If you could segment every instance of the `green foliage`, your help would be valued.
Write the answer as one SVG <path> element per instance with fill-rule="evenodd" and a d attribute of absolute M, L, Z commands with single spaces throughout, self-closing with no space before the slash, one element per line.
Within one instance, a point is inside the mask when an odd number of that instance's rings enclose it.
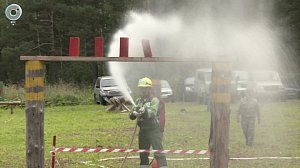
<path fill-rule="evenodd" d="M 93 96 L 93 87 L 89 85 L 77 86 L 79 85 L 72 84 L 68 84 L 61 82 L 60 83 L 51 85 L 46 85 L 45 90 L 45 105 L 48 106 L 57 106 L 76 105 L 80 105 L 85 104 L 85 105 L 94 103 Z M 19 85 L 9 84 L 10 85 L 4 87 L 4 92 L 3 97 L 5 101 L 18 101 L 16 100 L 23 102 L 24 105 L 25 101 L 25 91 L 23 87 L 22 89 Z"/>
<path fill-rule="evenodd" d="M 80 55 L 87 56 L 94 56 L 94 36 L 104 36 L 107 46 L 112 35 L 122 24 L 122 19 L 125 13 L 129 8 L 130 4 L 129 0 L 120 1 L 92 0 L 81 1 L 57 0 L 52 1 L 42 0 L 35 1 L 27 0 L 23 0 L 15 3 L 19 3 L 23 10 L 22 17 L 17 22 L 15 26 L 11 26 L 3 13 L 0 17 L 0 58 L 0 80 L 12 83 L 21 83 L 24 78 L 24 63 L 19 61 L 19 56 L 24 55 L 68 55 L 69 39 L 70 36 L 77 36 L 81 38 Z M 96 77 L 100 74 L 104 74 L 103 69 L 95 64 L 78 64 L 73 68 L 66 63 L 46 63 L 47 75 L 47 80 L 51 83 L 55 83 L 62 79 L 67 82 L 82 83 L 87 83 L 91 84 Z M 5 1 L 0 1 L 1 10 L 4 11 L 7 5 Z M 67 69 L 76 69 L 76 73 Z M 107 51 L 108 46 L 104 47 Z"/>
<path fill-rule="evenodd" d="M 3 98 L 4 96 L 4 101 L 20 101 L 25 100 L 24 93 L 24 89 L 19 87 L 18 85 L 9 85 L 11 86 L 6 86 L 4 87 L 4 91 Z"/>
<path fill-rule="evenodd" d="M 68 55 L 69 39 L 70 36 L 76 36 L 81 37 L 80 54 L 86 56 L 93 56 L 94 52 L 94 37 L 102 35 L 105 39 L 105 51 L 107 52 L 109 47 L 108 45 L 114 32 L 124 25 L 124 18 L 127 11 L 131 9 L 138 11 L 143 10 L 143 1 L 137 0 L 87 0 L 83 1 L 73 0 L 52 0 L 54 1 L 40 0 L 35 1 L 29 0 L 21 0 L 13 2 L 20 4 L 23 9 L 23 15 L 17 22 L 15 26 L 11 25 L 3 13 L 0 16 L 0 80 L 12 83 L 22 83 L 24 78 L 24 63 L 18 60 L 20 55 Z M 286 45 L 297 50 L 290 58 L 283 57 L 281 61 L 286 62 L 291 59 L 300 65 L 300 35 L 299 31 L 300 25 L 300 5 L 299 0 L 273 0 L 274 4 L 274 17 L 273 21 L 278 25 L 283 27 L 287 30 L 289 35 L 283 34 L 282 39 Z M 98 75 L 107 75 L 106 67 L 102 64 L 88 63 L 77 64 L 67 63 L 46 63 L 47 74 L 46 78 L 49 83 L 55 83 L 61 80 L 68 82 L 92 84 Z M 153 0 L 150 6 L 151 10 L 154 14 L 158 14 L 179 9 L 183 6 L 189 6 L 193 7 L 195 0 L 188 1 L 170 0 L 163 1 Z M 1 0 L 0 4 L 1 12 L 5 10 L 8 1 Z M 174 84 L 183 80 L 175 79 Z M 175 8 L 169 9 L 171 3 Z M 193 8 L 190 10 L 199 10 Z"/>
<path fill-rule="evenodd" d="M 290 60 L 298 65 L 298 69 L 300 65 L 300 34 L 299 30 L 300 28 L 300 1 L 298 0 L 291 0 L 287 1 L 283 0 L 274 0 L 274 22 L 275 22 L 277 26 L 279 26 L 284 29 L 286 33 L 281 34 L 281 41 L 282 39 L 284 44 L 289 47 L 289 50 L 295 50 L 295 52 L 288 53 L 292 55 L 292 56 L 288 58 L 285 58 L 281 61 L 286 62 L 288 69 L 289 64 L 288 60 Z"/>
<path fill-rule="evenodd" d="M 45 93 L 46 94 L 45 103 L 46 106 L 59 106 L 72 105 L 89 104 L 93 103 L 92 86 L 87 86 L 79 87 L 73 84 L 60 83 L 58 84 L 57 84 L 46 86 Z"/>

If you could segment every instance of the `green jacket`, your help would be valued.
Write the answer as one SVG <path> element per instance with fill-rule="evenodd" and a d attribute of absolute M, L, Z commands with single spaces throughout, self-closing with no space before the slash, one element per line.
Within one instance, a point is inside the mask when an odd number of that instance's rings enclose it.
<path fill-rule="evenodd" d="M 139 126 L 141 130 L 145 130 L 152 129 L 159 127 L 158 113 L 159 107 L 159 99 L 155 97 L 151 97 L 153 98 L 146 99 L 138 98 L 136 101 L 136 106 L 135 108 L 134 106 L 129 115 L 130 119 L 132 119 L 133 120 L 137 118 L 132 114 L 133 112 L 134 111 L 142 107 L 146 110 L 145 111 L 141 116 L 141 117 L 138 122 L 138 126 Z"/>
<path fill-rule="evenodd" d="M 237 115 L 242 117 L 243 118 L 256 118 L 257 116 L 258 120 L 259 122 L 260 120 L 260 111 L 258 103 L 256 99 L 254 98 L 246 99 L 248 98 L 243 98 L 241 101 Z"/>

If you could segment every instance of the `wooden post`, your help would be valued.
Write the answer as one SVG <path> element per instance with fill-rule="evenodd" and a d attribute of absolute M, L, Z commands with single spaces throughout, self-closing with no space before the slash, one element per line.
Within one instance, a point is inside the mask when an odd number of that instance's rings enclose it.
<path fill-rule="evenodd" d="M 211 115 L 211 123 L 209 143 L 210 161 L 210 168 L 228 168 L 229 151 L 228 147 L 229 139 L 229 134 L 230 112 L 230 100 L 231 78 L 231 64 L 226 62 L 213 62 L 212 77 L 212 82 L 210 86 L 210 93 L 212 102 Z"/>
<path fill-rule="evenodd" d="M 150 0 L 144 0 L 143 3 L 144 10 L 148 12 L 150 11 Z"/>
<path fill-rule="evenodd" d="M 53 146 L 52 157 L 51 168 L 55 168 L 55 162 L 56 156 L 56 152 L 54 151 L 56 147 L 56 136 L 53 136 Z"/>
<path fill-rule="evenodd" d="M 3 94 L 4 96 L 4 84 L 1 80 L 0 82 L 0 101 L 3 101 L 4 99 Z"/>
<path fill-rule="evenodd" d="M 11 105 L 10 108 L 11 114 L 15 113 L 13 111 L 13 105 Z"/>
<path fill-rule="evenodd" d="M 25 108 L 26 116 L 26 158 L 27 168 L 44 168 L 44 74 L 45 74 L 43 62 L 39 61 L 27 61 L 25 65 L 26 72 L 25 77 L 25 86 L 26 94 L 25 92 L 26 104 L 26 110 Z"/>

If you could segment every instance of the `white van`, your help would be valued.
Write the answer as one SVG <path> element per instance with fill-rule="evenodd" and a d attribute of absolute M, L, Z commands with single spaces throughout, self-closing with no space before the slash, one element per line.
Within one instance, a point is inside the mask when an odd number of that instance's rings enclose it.
<path fill-rule="evenodd" d="M 200 103 L 206 103 L 210 93 L 209 94 L 209 89 L 211 81 L 212 75 L 212 69 L 208 68 L 204 69 L 198 69 L 196 70 L 195 81 L 195 90 L 197 94 L 197 101 Z M 235 101 L 239 99 L 242 92 L 246 91 L 249 79 L 249 76 L 247 71 L 235 70 L 236 71 L 232 71 L 231 91 L 232 102 L 233 101 Z"/>
<path fill-rule="evenodd" d="M 161 83 L 161 98 L 166 100 L 170 100 L 173 101 L 173 91 L 170 85 L 167 80 L 162 80 L 160 81 Z"/>
<path fill-rule="evenodd" d="M 209 95 L 209 86 L 211 82 L 211 79 L 212 69 L 208 68 L 204 69 L 197 69 L 196 71 L 194 85 L 195 83 L 195 91 L 197 95 L 197 102 L 199 103 L 203 103 L 205 104 Z"/>
<path fill-rule="evenodd" d="M 255 71 L 251 73 L 250 74 L 253 79 L 255 83 L 254 87 L 256 92 L 256 95 L 258 99 L 275 99 L 285 101 L 286 99 L 285 87 L 284 87 L 279 75 L 278 72 L 277 72 L 273 70 L 261 70 L 259 71 Z"/>
<path fill-rule="evenodd" d="M 233 99 L 231 100 L 235 101 L 239 99 L 240 98 L 242 93 L 246 91 L 249 86 L 249 73 L 247 71 L 235 70 L 233 71 L 232 72 L 232 97 Z"/>

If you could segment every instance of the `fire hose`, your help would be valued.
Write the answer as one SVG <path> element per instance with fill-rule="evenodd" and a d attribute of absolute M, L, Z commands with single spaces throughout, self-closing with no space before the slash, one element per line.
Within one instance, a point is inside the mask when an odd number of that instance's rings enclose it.
<path fill-rule="evenodd" d="M 134 136 L 136 132 L 138 124 L 138 122 L 140 118 L 140 117 L 139 115 L 136 119 L 134 130 L 132 134 L 131 139 L 129 145 L 127 149 L 130 149 L 132 145 L 134 138 Z M 129 153 L 126 153 L 126 154 L 121 164 L 120 168 L 124 168 L 123 167 L 127 159 Z M 149 165 L 149 167 L 152 163 L 154 159 L 155 158 L 153 158 Z"/>
<path fill-rule="evenodd" d="M 132 145 L 134 139 L 134 135 L 135 135 L 138 123 L 138 119 L 140 118 L 137 118 L 136 121 L 134 130 L 132 134 L 130 143 L 127 149 L 130 149 Z M 123 168 L 124 165 L 126 160 L 127 160 L 128 154 L 130 153 L 126 153 L 125 157 L 122 162 L 120 168 Z"/>

